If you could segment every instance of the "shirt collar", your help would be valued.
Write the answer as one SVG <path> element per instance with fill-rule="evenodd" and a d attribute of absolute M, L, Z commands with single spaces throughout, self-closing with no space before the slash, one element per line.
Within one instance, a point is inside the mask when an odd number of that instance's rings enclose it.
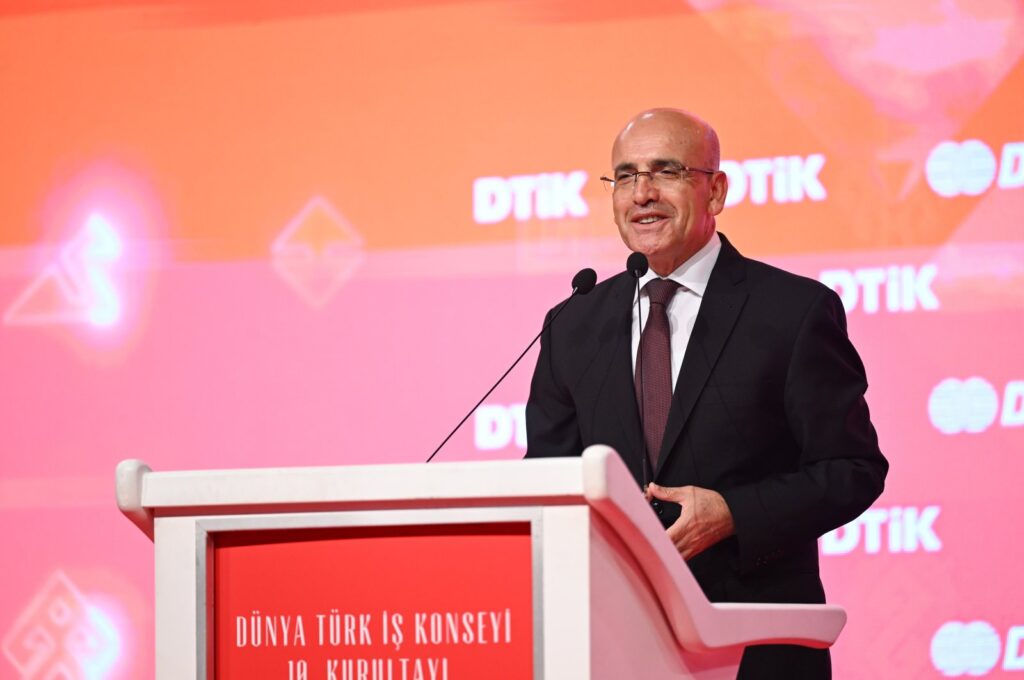
<path fill-rule="evenodd" d="M 713 269 L 721 249 L 721 240 L 716 230 L 707 243 L 696 253 L 665 278 L 675 281 L 703 298 Z M 651 280 L 655 278 L 662 278 L 651 269 L 639 280 L 641 289 Z"/>

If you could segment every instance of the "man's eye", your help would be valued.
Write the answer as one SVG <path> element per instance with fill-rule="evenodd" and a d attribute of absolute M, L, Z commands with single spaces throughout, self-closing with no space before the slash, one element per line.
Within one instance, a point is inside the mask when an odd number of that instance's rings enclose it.
<path fill-rule="evenodd" d="M 677 179 L 681 176 L 681 172 L 675 169 L 665 168 L 657 171 L 657 174 L 660 178 L 668 180 L 673 180 Z"/>
<path fill-rule="evenodd" d="M 633 173 L 617 173 L 614 178 L 616 182 L 626 182 L 630 181 L 633 177 Z"/>

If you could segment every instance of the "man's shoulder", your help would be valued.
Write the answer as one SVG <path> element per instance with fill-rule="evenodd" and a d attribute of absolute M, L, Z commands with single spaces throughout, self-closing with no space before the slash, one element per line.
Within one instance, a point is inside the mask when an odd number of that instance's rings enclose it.
<path fill-rule="evenodd" d="M 741 264 L 749 292 L 758 296 L 778 297 L 794 301 L 811 301 L 830 294 L 831 290 L 818 280 L 786 270 L 768 263 L 742 255 L 731 246 L 732 254 Z"/>
<path fill-rule="evenodd" d="M 746 308 L 753 311 L 754 316 L 761 318 L 772 318 L 772 323 L 786 325 L 793 328 L 802 327 L 808 318 L 831 318 L 842 327 L 846 326 L 845 311 L 839 297 L 832 289 L 815 279 L 794 273 L 764 262 L 743 257 L 745 275 L 743 288 L 750 297 Z"/>
<path fill-rule="evenodd" d="M 596 300 L 600 299 L 603 300 L 610 296 L 621 295 L 625 289 L 630 291 L 635 287 L 636 283 L 635 279 L 626 271 L 622 271 L 598 283 L 592 291 L 586 297 Z"/>
<path fill-rule="evenodd" d="M 777 287 L 816 296 L 828 290 L 827 286 L 815 279 L 786 270 L 762 261 L 746 258 L 748 269 L 748 275 L 755 284 Z"/>
<path fill-rule="evenodd" d="M 563 314 L 567 316 L 585 318 L 593 314 L 599 310 L 606 309 L 609 299 L 626 295 L 630 290 L 630 285 L 634 280 L 630 278 L 627 272 L 621 272 L 596 284 L 590 292 L 584 295 L 578 295 L 573 298 L 564 299 L 554 306 L 550 311 L 554 311 L 564 304 Z"/>
<path fill-rule="evenodd" d="M 549 338 L 570 342 L 573 346 L 580 347 L 595 342 L 602 342 L 616 336 L 616 332 L 622 328 L 621 323 L 626 323 L 632 301 L 632 291 L 636 281 L 625 272 L 621 272 L 599 283 L 587 295 L 578 295 L 561 301 L 548 312 L 546 320 L 552 320 L 554 313 L 558 312 L 558 317 L 551 322 Z"/>

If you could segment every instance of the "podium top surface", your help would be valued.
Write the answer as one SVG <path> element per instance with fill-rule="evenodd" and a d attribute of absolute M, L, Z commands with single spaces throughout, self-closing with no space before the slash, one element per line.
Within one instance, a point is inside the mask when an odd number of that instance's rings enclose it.
<path fill-rule="evenodd" d="M 541 460 L 282 468 L 153 472 L 142 461 L 130 460 L 122 462 L 117 469 L 118 506 L 143 508 L 155 511 L 192 508 L 216 509 L 255 506 L 328 505 L 333 506 L 430 505 L 458 503 L 462 505 L 528 499 L 570 502 L 584 497 L 589 486 L 591 492 L 599 491 L 604 475 L 586 475 L 583 458 L 555 458 Z"/>
<path fill-rule="evenodd" d="M 117 466 L 117 502 L 121 510 L 152 539 L 155 517 L 168 516 L 396 508 L 489 507 L 508 505 L 588 505 L 617 533 L 650 584 L 681 647 L 695 651 L 743 644 L 788 643 L 824 647 L 833 643 L 847 620 L 843 609 L 830 605 L 710 603 L 646 502 L 616 451 L 606 446 L 590 446 L 579 458 L 426 464 L 155 472 L 139 460 L 126 460 Z"/>

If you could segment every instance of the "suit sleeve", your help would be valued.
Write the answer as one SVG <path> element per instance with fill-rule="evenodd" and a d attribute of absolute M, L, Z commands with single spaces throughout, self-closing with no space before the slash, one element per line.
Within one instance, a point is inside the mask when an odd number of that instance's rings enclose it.
<path fill-rule="evenodd" d="M 868 386 L 863 365 L 847 334 L 845 313 L 837 294 L 824 288 L 807 311 L 796 337 L 786 377 L 784 401 L 787 423 L 800 452 L 797 470 L 773 475 L 758 481 L 722 492 L 733 516 L 740 553 L 740 569 L 745 571 L 768 563 L 794 545 L 816 540 L 819 536 L 858 517 L 881 494 L 889 464 L 880 451 L 864 395 Z"/>
<path fill-rule="evenodd" d="M 555 367 L 557 363 L 552 327 L 548 326 L 541 337 L 540 351 L 531 384 L 530 392 L 526 407 L 527 445 L 526 458 L 579 456 L 583 448 L 575 404 L 569 392 L 559 380 Z M 545 319 L 546 326 L 552 317 L 550 311 Z"/>

